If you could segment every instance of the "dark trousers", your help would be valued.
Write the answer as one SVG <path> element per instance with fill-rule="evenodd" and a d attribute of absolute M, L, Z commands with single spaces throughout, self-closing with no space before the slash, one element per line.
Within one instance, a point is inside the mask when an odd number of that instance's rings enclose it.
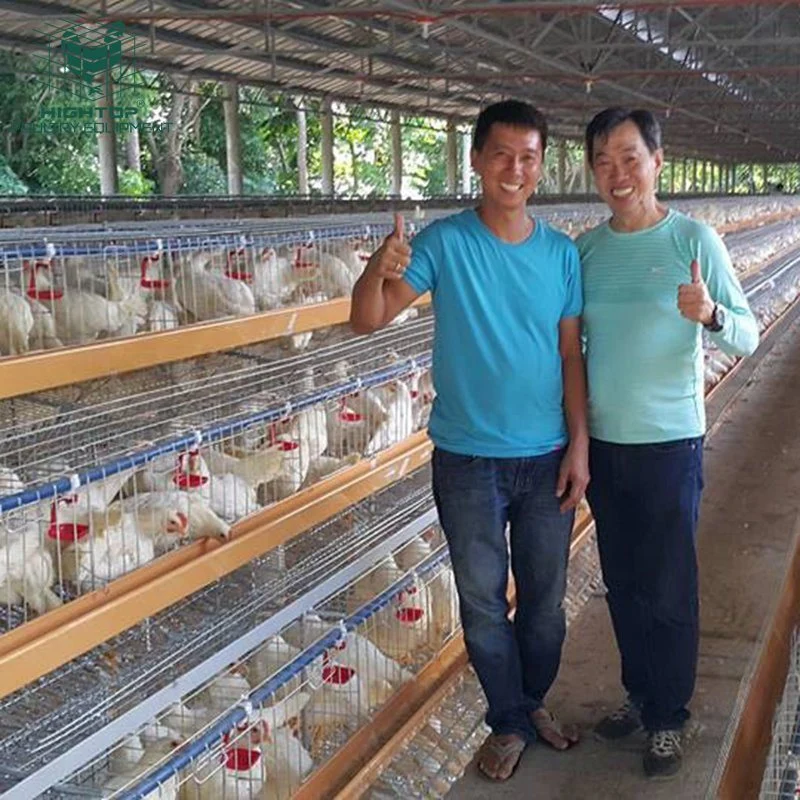
<path fill-rule="evenodd" d="M 622 682 L 632 700 L 641 710 L 644 727 L 649 731 L 681 728 L 690 715 L 686 707 L 694 691 L 699 637 L 698 581 L 695 540 L 703 484 L 702 479 L 702 437 L 656 444 L 622 445 L 593 440 L 590 444 L 590 484 L 587 495 L 597 525 L 597 538 L 609 609 L 622 661 Z"/>
<path fill-rule="evenodd" d="M 457 455 L 436 448 L 433 455 L 433 489 L 440 521 L 447 540 L 458 593 L 466 648 L 488 701 L 487 724 L 498 734 L 517 733 L 532 741 L 536 736 L 529 713 L 539 708 L 558 671 L 566 627 L 563 604 L 570 537 L 575 513 L 560 513 L 555 491 L 563 450 L 537 457 L 521 458 L 488 458 Z M 507 588 L 509 564 L 508 546 L 505 533 L 510 525 L 511 566 L 517 591 L 517 610 L 513 623 L 508 618 Z"/>

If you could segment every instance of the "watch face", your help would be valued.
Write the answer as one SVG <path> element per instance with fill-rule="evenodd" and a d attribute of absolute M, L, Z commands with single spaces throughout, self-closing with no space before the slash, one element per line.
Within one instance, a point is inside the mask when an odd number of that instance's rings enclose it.
<path fill-rule="evenodd" d="M 717 306 L 715 316 L 715 326 L 719 329 L 723 329 L 725 322 L 725 316 L 726 312 L 721 306 Z"/>

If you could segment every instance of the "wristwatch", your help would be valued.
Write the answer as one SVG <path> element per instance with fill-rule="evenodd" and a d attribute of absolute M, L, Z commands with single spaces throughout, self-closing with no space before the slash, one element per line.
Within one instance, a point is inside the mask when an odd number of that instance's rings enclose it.
<path fill-rule="evenodd" d="M 725 322 L 725 316 L 726 312 L 724 308 L 717 303 L 715 303 L 713 309 L 711 322 L 703 326 L 708 332 L 718 332 L 723 329 Z"/>

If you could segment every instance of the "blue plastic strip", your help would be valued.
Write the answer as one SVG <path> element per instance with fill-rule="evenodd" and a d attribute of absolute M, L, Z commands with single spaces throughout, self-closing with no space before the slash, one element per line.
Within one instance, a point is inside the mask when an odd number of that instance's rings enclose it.
<path fill-rule="evenodd" d="M 55 257 L 98 255 L 138 255 L 157 252 L 160 244 L 162 250 L 178 252 L 199 247 L 236 247 L 259 248 L 311 244 L 316 242 L 361 237 L 375 234 L 384 236 L 391 232 L 393 226 L 385 223 L 373 224 L 364 224 L 328 228 L 258 233 L 241 233 L 231 230 L 202 234 L 173 235 L 152 239 L 148 232 L 148 238 L 138 239 L 129 243 L 121 242 L 132 235 L 126 232 L 110 233 L 104 241 L 64 244 L 51 240 L 19 244 L 10 247 L 0 248 L 0 255 L 12 260 L 16 258 L 23 259 L 49 258 L 48 248 L 55 248 Z M 80 239 L 82 234 L 75 234 L 74 239 Z M 69 239 L 69 233 L 64 238 Z"/>

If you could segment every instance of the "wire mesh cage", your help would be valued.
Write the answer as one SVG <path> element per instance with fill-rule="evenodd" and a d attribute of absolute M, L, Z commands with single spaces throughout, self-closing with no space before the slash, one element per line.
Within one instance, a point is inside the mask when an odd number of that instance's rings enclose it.
<path fill-rule="evenodd" d="M 433 399 L 430 371 L 431 317 L 427 315 L 367 340 L 332 336 L 332 342 L 306 354 L 272 361 L 256 347 L 237 355 L 228 354 L 142 375 L 138 373 L 24 398 L 28 406 L 44 410 L 42 414 L 19 415 L 17 400 L 0 404 L 6 418 L 0 437 L 3 455 L 1 508 L 0 595 L 5 630 L 81 594 L 100 587 L 186 541 L 207 536 L 227 537 L 231 525 L 366 457 L 370 458 L 425 427 Z"/>
<path fill-rule="evenodd" d="M 218 798 L 229 797 L 289 797 L 302 780 L 346 742 L 457 630 L 457 599 L 442 537 L 430 513 L 429 473 L 424 469 L 315 532 L 316 554 L 306 545 L 286 570 L 293 585 L 309 586 L 309 570 L 319 573 L 319 561 L 336 555 L 341 565 L 383 542 L 385 555 L 368 573 L 361 571 L 301 615 L 184 696 L 169 705 L 70 776 L 49 796 L 117 797 L 176 797 Z M 419 523 L 409 535 L 407 525 L 416 519 Z"/>
<path fill-rule="evenodd" d="M 772 738 L 759 796 L 760 800 L 794 800 L 800 796 L 800 637 L 796 628 L 792 636 L 789 668 L 780 704 L 776 711 L 772 728 Z"/>
<path fill-rule="evenodd" d="M 354 605 L 341 592 L 371 564 L 430 528 L 435 520 L 428 468 L 423 468 L 312 529 L 291 539 L 283 549 L 273 550 L 80 657 L 0 701 L 0 775 L 5 774 L 13 784 L 30 775 L 64 775 L 89 758 L 87 753 L 104 751 L 115 737 L 108 731 L 121 730 L 120 736 L 127 735 L 219 673 L 224 672 L 258 646 L 243 673 L 252 686 L 267 678 L 274 660 L 263 643 L 312 607 L 328 617 L 333 609 L 341 620 Z M 430 544 L 415 546 L 416 558 L 427 557 L 441 544 L 436 539 Z M 415 565 L 414 552 L 403 553 L 401 564 Z M 296 635 L 309 637 L 310 627 Z M 325 599 L 339 594 L 335 602 Z"/>
<path fill-rule="evenodd" d="M 87 343 L 102 339 L 169 330 L 193 323 L 237 317 L 349 296 L 367 260 L 391 228 L 385 219 L 380 223 L 349 224 L 341 221 L 294 220 L 289 224 L 227 225 L 182 226 L 177 230 L 156 226 L 97 232 L 63 229 L 0 235 L 3 269 L 0 290 L 0 355 L 18 355 L 37 350 Z M 413 237 L 421 222 L 409 222 L 409 236 Z"/>

